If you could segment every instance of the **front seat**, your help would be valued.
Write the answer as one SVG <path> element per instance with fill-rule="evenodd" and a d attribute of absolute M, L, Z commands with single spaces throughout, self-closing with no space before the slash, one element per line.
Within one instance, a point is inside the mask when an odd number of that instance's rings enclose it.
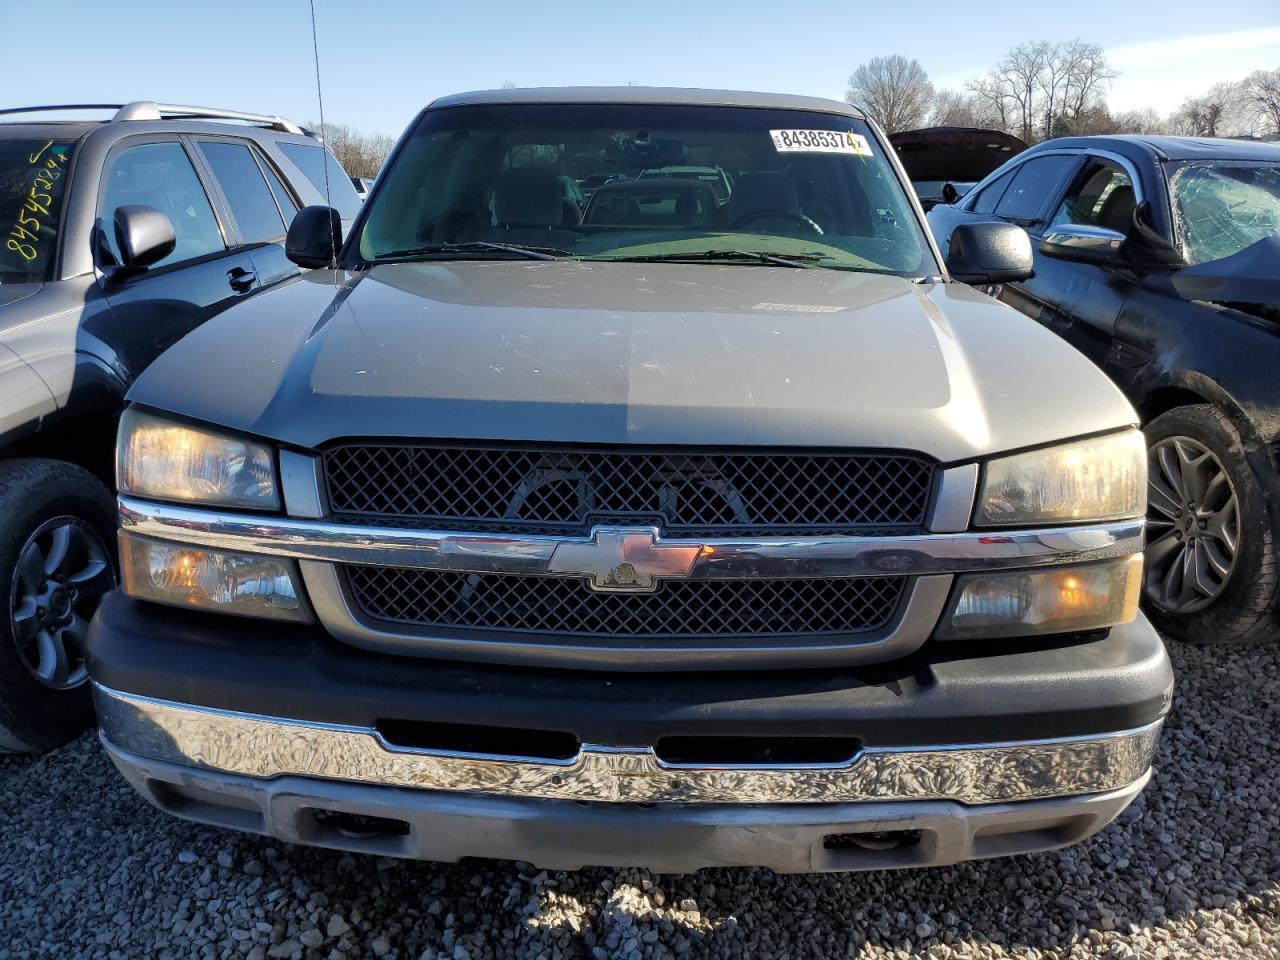
<path fill-rule="evenodd" d="M 1135 205 L 1135 195 L 1131 185 L 1118 185 L 1107 197 L 1098 213 L 1097 221 L 1099 226 L 1127 235 L 1130 229 Z"/>
<path fill-rule="evenodd" d="M 554 172 L 541 167 L 515 167 L 503 174 L 496 187 L 494 197 L 494 220 L 500 228 L 546 230 L 560 227 L 565 218 L 562 183 Z"/>
<path fill-rule="evenodd" d="M 742 174 L 736 182 L 726 209 L 726 222 L 731 226 L 752 215 L 771 211 L 800 212 L 799 197 L 794 183 L 788 175 L 774 171 L 760 171 Z"/>

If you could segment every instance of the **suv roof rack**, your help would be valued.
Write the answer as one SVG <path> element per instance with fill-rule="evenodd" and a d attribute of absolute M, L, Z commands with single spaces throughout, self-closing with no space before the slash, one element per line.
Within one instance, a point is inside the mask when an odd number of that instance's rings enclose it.
<path fill-rule="evenodd" d="M 0 109 L 0 115 L 9 115 L 42 112 L 85 110 L 116 110 L 110 121 L 178 119 L 231 119 L 266 125 L 273 129 L 294 134 L 308 135 L 308 131 L 292 121 L 279 116 L 248 113 L 217 108 L 157 103 L 152 101 L 137 101 L 127 104 L 75 104 L 47 105 Z"/>

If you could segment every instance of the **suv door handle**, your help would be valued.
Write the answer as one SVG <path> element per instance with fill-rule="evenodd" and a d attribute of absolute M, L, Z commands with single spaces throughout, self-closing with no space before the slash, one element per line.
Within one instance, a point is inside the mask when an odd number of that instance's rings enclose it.
<path fill-rule="evenodd" d="M 238 293 L 244 293 L 250 290 L 256 281 L 256 273 L 241 267 L 236 267 L 228 271 L 227 275 L 230 286 Z"/>

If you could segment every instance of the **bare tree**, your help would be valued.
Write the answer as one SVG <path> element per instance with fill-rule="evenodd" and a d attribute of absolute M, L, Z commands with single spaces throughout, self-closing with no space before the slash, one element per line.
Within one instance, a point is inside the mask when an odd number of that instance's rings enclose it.
<path fill-rule="evenodd" d="M 319 132 L 325 144 L 340 163 L 349 176 L 371 178 L 376 176 L 395 141 L 389 136 L 378 134 L 366 134 L 342 124 L 325 123 L 322 127 L 316 124 L 308 124 Z"/>
<path fill-rule="evenodd" d="M 1243 82 L 1242 97 L 1245 108 L 1251 115 L 1258 133 L 1270 135 L 1280 135 L 1280 69 L 1270 71 L 1262 70 L 1254 72 Z"/>
<path fill-rule="evenodd" d="M 985 76 L 972 79 L 966 83 L 966 90 L 974 99 L 981 117 L 990 118 L 992 122 L 981 124 L 1009 133 L 1013 133 L 1013 101 L 1003 80 L 993 71 Z"/>
<path fill-rule="evenodd" d="M 945 88 L 935 91 L 928 120 L 928 126 L 992 127 L 994 122 L 990 108 L 973 93 L 968 91 L 959 91 Z"/>
<path fill-rule="evenodd" d="M 998 127 L 1031 142 L 1101 124 L 1105 108 L 1103 98 L 1107 85 L 1118 74 L 1110 66 L 1100 45 L 1077 40 L 1056 44 L 1041 40 L 1023 43 L 1011 48 L 999 64 L 985 76 L 971 80 L 966 86 Z"/>
<path fill-rule="evenodd" d="M 1220 82 L 1200 96 L 1187 98 L 1169 120 L 1174 133 L 1187 136 L 1216 137 L 1251 132 L 1244 109 L 1244 94 L 1241 83 Z"/>
<path fill-rule="evenodd" d="M 1029 142 L 1035 140 L 1039 111 L 1038 96 L 1045 83 L 1044 76 L 1052 60 L 1053 48 L 1046 40 L 1019 44 L 1009 51 L 996 69 L 996 74 L 1005 87 L 1016 108 L 1019 128 L 1018 132 L 1021 138 Z"/>
<path fill-rule="evenodd" d="M 934 88 L 918 61 L 898 55 L 878 57 L 858 67 L 850 77 L 846 101 L 859 106 L 889 134 L 921 126 L 928 112 Z"/>
<path fill-rule="evenodd" d="M 1114 115 L 1115 133 L 1126 134 L 1161 135 L 1168 132 L 1168 125 L 1153 108 L 1147 107 L 1142 109 L 1127 111 Z"/>
<path fill-rule="evenodd" d="M 1108 84 L 1120 74 L 1110 66 L 1102 46 L 1077 39 L 1060 46 L 1058 56 L 1064 66 L 1063 73 L 1062 114 L 1074 118 L 1079 117 L 1085 110 L 1099 102 Z"/>

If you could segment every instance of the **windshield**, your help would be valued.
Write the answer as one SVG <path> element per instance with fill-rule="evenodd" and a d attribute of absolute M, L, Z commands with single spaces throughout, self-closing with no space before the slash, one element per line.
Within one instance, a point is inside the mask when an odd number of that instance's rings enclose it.
<path fill-rule="evenodd" d="M 1189 264 L 1199 264 L 1228 257 L 1267 237 L 1280 235 L 1280 162 L 1258 161 L 1196 160 L 1170 164 L 1169 181 L 1176 223 Z"/>
<path fill-rule="evenodd" d="M 0 139 L 0 228 L 3 232 L 4 243 L 0 250 L 0 283 L 39 282 L 49 279 L 56 258 L 58 233 L 65 182 L 65 169 L 72 154 L 72 143 L 68 141 L 16 139 Z"/>
<path fill-rule="evenodd" d="M 757 256 L 765 253 L 806 265 L 916 276 L 939 273 L 901 185 L 866 124 L 851 117 L 814 112 L 709 106 L 512 104 L 445 108 L 426 112 L 386 172 L 355 248 L 364 261 L 416 258 L 508 258 L 519 253 L 492 245 L 536 247 L 552 255 L 585 259 L 716 259 L 763 265 L 778 263 Z M 590 199 L 580 202 L 563 188 L 562 177 L 588 189 Z"/>

